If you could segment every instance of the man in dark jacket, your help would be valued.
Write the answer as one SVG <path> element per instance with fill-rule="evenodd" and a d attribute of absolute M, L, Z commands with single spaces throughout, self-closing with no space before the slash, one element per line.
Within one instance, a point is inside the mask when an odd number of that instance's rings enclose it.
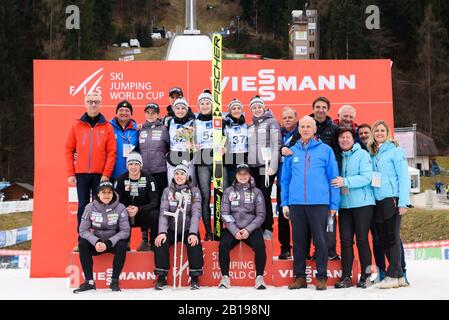
<path fill-rule="evenodd" d="M 149 251 L 154 245 L 154 239 L 158 233 L 159 201 L 160 198 L 158 193 L 155 179 L 148 173 L 142 170 L 142 158 L 140 154 L 136 152 L 131 152 L 127 159 L 127 165 L 128 171 L 117 178 L 116 185 L 116 190 L 119 196 L 120 202 L 126 206 L 126 210 L 129 216 L 131 227 L 139 227 L 147 232 L 142 232 L 142 242 L 136 251 Z M 148 229 L 151 231 L 150 242 L 148 240 Z"/>

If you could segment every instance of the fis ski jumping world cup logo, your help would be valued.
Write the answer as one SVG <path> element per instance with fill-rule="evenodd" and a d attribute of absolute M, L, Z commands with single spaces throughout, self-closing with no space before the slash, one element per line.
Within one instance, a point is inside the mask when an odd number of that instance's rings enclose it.
<path fill-rule="evenodd" d="M 69 88 L 69 92 L 70 96 L 75 97 L 78 93 L 82 92 L 83 96 L 94 92 L 97 93 L 101 94 L 101 86 L 99 86 L 99 84 L 103 78 L 105 76 L 104 75 L 100 73 L 102 72 L 104 68 L 102 67 L 94 72 L 81 82 L 78 86 L 73 86 L 72 84 Z M 87 85 L 92 84 L 90 87 Z"/>

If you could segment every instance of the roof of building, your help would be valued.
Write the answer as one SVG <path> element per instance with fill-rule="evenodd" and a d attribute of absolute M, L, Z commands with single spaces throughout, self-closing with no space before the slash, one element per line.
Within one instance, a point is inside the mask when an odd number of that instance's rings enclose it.
<path fill-rule="evenodd" d="M 434 140 L 430 137 L 418 131 L 416 132 L 417 150 L 417 155 L 420 156 L 435 156 L 439 155 L 439 153 L 438 149 L 435 144 Z"/>
<path fill-rule="evenodd" d="M 32 192 L 34 192 L 34 188 L 33 185 L 26 183 L 21 183 L 15 182 L 13 183 L 9 186 L 8 187 L 3 189 L 4 190 L 8 189 L 16 185 L 17 185 L 23 188 Z"/>

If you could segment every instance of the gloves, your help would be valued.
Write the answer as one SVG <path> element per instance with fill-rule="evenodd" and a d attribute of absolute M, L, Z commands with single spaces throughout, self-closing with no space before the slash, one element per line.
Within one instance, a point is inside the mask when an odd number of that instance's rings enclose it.
<path fill-rule="evenodd" d="M 283 208 L 282 206 L 282 211 L 285 218 L 289 220 L 290 219 L 290 215 L 289 208 L 288 206 L 284 206 Z"/>

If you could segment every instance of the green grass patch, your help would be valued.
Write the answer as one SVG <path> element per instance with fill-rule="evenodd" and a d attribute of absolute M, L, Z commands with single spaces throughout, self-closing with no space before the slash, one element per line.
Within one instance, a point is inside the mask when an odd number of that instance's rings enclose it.
<path fill-rule="evenodd" d="M 17 228 L 31 226 L 32 222 L 32 212 L 20 212 L 22 213 L 18 213 L 4 214 L 0 215 L 0 230 L 4 231 L 5 230 L 15 229 Z"/>
<path fill-rule="evenodd" d="M 427 177 L 420 177 L 421 188 L 421 192 L 425 192 L 424 191 L 429 189 L 431 190 L 435 190 L 435 182 L 439 181 L 445 185 L 449 183 L 449 177 L 447 176 L 443 176 L 439 175 L 441 176 Z"/>
<path fill-rule="evenodd" d="M 412 208 L 403 217 L 401 229 L 401 236 L 404 243 L 421 242 L 439 240 L 449 240 L 449 210 L 429 210 Z"/>
<path fill-rule="evenodd" d="M 10 230 L 13 229 L 30 226 L 32 225 L 32 212 L 21 212 L 23 213 L 18 213 L 4 214 L 0 215 L 0 231 Z M 14 250 L 30 250 L 31 246 L 31 240 L 23 243 L 13 246 L 6 247 L 1 249 Z"/>

